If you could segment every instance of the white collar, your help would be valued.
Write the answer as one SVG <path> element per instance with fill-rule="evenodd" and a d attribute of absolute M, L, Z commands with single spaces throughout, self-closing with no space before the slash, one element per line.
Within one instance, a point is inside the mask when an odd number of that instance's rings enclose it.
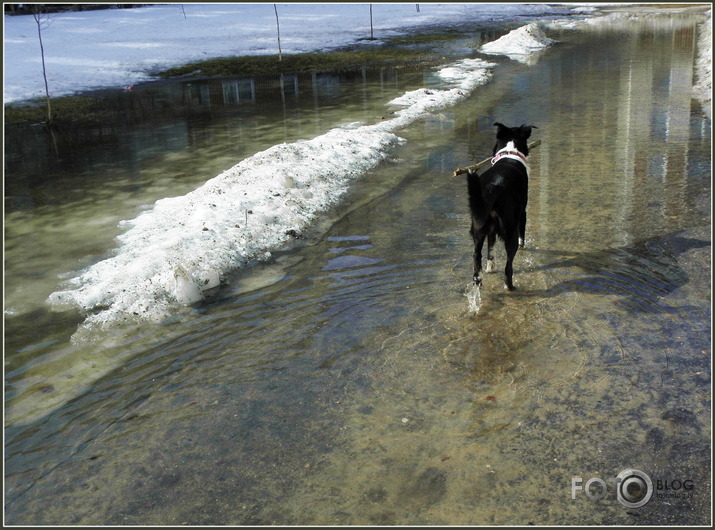
<path fill-rule="evenodd" d="M 498 161 L 503 158 L 508 158 L 516 160 L 522 163 L 528 172 L 529 168 L 526 155 L 508 145 L 507 146 L 499 150 L 491 160 L 491 164 L 494 165 Z"/>

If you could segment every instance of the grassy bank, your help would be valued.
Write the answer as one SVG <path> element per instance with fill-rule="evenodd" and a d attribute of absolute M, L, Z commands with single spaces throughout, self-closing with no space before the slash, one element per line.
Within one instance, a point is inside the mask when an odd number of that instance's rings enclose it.
<path fill-rule="evenodd" d="M 109 115 L 101 98 L 82 96 L 63 96 L 50 99 L 52 111 L 53 121 L 58 122 L 100 122 Z M 37 98 L 25 102 L 8 104 L 4 106 L 4 124 L 23 123 L 39 123 L 47 121 L 47 108 L 45 98 Z"/>
<path fill-rule="evenodd" d="M 158 78 L 167 79 L 179 77 L 247 76 L 287 73 L 294 74 L 309 72 L 345 71 L 365 67 L 396 66 L 433 63 L 438 59 L 436 54 L 415 49 L 393 49 L 372 48 L 363 50 L 341 51 L 326 53 L 307 53 L 284 55 L 280 58 L 276 55 L 262 56 L 221 57 L 174 67 L 156 74 Z"/>
<path fill-rule="evenodd" d="M 294 74 L 309 72 L 344 71 L 365 67 L 396 67 L 438 63 L 443 57 L 443 49 L 449 42 L 465 38 L 464 32 L 454 29 L 442 29 L 410 35 L 400 36 L 385 39 L 373 44 L 367 39 L 354 46 L 329 52 L 315 52 L 284 55 L 257 56 L 222 57 L 187 64 L 156 73 L 157 77 L 164 79 L 187 76 L 245 76 L 287 73 Z"/>

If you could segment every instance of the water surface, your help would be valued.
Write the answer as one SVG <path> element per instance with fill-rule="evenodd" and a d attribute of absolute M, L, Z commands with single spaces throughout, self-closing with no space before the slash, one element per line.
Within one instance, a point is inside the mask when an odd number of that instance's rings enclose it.
<path fill-rule="evenodd" d="M 358 181 L 347 200 L 328 215 L 313 237 L 236 279 L 211 301 L 162 325 L 127 329 L 71 343 L 79 315 L 49 312 L 42 302 L 56 284 L 56 275 L 97 259 L 111 247 L 117 221 L 131 216 L 148 198 L 185 192 L 224 169 L 230 159 L 282 141 L 317 134 L 345 120 L 378 121 L 388 99 L 424 84 L 422 73 L 388 82 L 361 78 L 330 105 L 300 103 L 281 120 L 282 106 L 256 108 L 200 126 L 195 133 L 152 126 L 150 135 L 166 139 L 163 149 L 154 140 L 130 172 L 125 159 L 106 158 L 119 178 L 83 186 L 87 172 L 55 199 L 50 189 L 32 185 L 6 216 L 6 307 L 6 491 L 7 522 L 18 524 L 569 524 L 710 523 L 710 238 L 711 126 L 690 96 L 698 16 L 676 15 L 582 32 L 550 32 L 560 43 L 529 66 L 500 58 L 493 79 L 464 102 L 400 131 L 407 142 L 395 151 L 393 159 Z M 451 178 L 454 167 L 485 158 L 493 146 L 493 122 L 534 124 L 542 145 L 532 152 L 526 248 L 516 255 L 514 294 L 503 290 L 500 272 L 486 277 L 478 315 L 467 311 L 472 248 L 464 180 Z M 571 492 L 571 477 L 613 477 L 625 468 L 643 469 L 654 479 L 693 481 L 692 498 L 654 498 L 642 509 L 627 510 L 610 495 L 598 502 Z M 88 147 L 86 168 L 97 168 L 97 153 Z M 497 247 L 497 268 L 503 267 L 504 249 Z M 145 171 L 167 174 L 188 176 L 154 178 Z"/>

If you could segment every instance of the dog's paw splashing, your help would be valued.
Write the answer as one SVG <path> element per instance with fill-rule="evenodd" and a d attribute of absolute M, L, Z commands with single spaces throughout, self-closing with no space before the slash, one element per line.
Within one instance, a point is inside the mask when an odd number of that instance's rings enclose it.
<path fill-rule="evenodd" d="M 477 315 L 481 307 L 481 292 L 480 288 L 477 284 L 473 283 L 467 289 L 464 293 L 467 299 L 468 308 L 468 312 L 473 315 Z"/>

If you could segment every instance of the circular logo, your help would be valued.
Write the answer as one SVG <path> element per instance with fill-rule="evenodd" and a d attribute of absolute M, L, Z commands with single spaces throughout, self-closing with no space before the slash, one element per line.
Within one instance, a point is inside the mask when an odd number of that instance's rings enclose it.
<path fill-rule="evenodd" d="M 617 497 L 619 502 L 628 508 L 638 508 L 644 506 L 651 498 L 653 494 L 653 486 L 652 481 L 648 475 L 642 471 L 634 469 L 627 469 L 618 474 L 617 479 L 621 479 L 617 483 Z"/>

